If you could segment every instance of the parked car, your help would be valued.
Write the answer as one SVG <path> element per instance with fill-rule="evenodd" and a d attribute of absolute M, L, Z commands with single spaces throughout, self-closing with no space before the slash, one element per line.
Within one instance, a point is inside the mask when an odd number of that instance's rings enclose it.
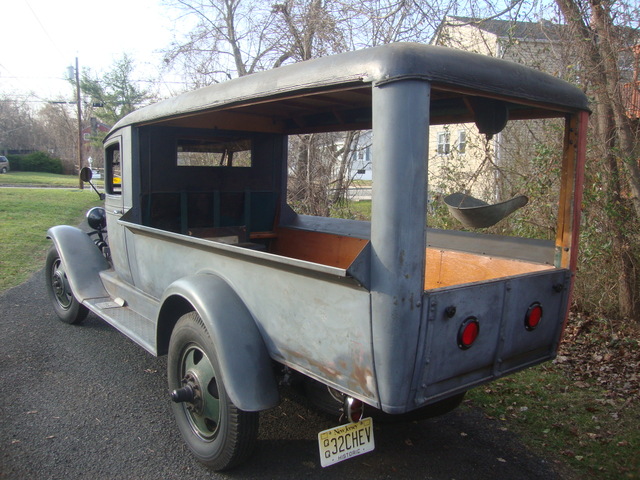
<path fill-rule="evenodd" d="M 391 415 L 442 413 L 458 405 L 467 390 L 555 357 L 566 320 L 576 265 L 589 105 L 583 92 L 564 81 L 511 62 L 440 47 L 411 44 L 394 44 L 304 62 L 206 87 L 136 111 L 118 122 L 105 139 L 105 208 L 90 211 L 88 219 L 97 239 L 72 226 L 52 226 L 47 235 L 54 242 L 46 261 L 46 283 L 54 310 L 63 321 L 74 325 L 93 312 L 154 355 L 168 355 L 168 387 L 177 426 L 196 459 L 216 470 L 228 469 L 247 459 L 257 439 L 258 413 L 279 404 L 279 385 L 302 384 L 315 401 L 341 405 L 345 424 L 319 433 L 319 460 L 324 467 L 374 449 L 372 421 L 362 413 L 373 409 Z M 428 229 L 429 125 L 473 124 L 488 138 L 501 132 L 507 123 L 529 119 L 556 119 L 553 165 L 544 170 L 549 176 L 558 172 L 555 239 L 515 238 L 476 232 Z M 372 213 L 370 222 L 298 214 L 287 202 L 289 143 L 294 136 L 360 130 L 372 130 Z M 490 205 L 463 197 L 448 197 L 456 217 L 484 228 L 525 203 L 523 199 Z M 81 173 L 89 181 L 91 170 Z"/>
<path fill-rule="evenodd" d="M 5 174 L 3 173 L 7 173 L 10 169 L 10 163 L 6 156 L 0 156 L 0 173 Z"/>

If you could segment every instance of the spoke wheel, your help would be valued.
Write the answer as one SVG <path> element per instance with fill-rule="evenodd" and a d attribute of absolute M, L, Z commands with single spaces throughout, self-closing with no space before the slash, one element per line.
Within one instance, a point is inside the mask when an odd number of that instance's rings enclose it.
<path fill-rule="evenodd" d="M 180 318 L 173 331 L 168 352 L 168 382 L 173 402 L 172 407 L 177 424 L 186 443 L 199 461 L 217 471 L 228 470 L 246 460 L 251 453 L 256 443 L 258 426 L 258 412 L 243 412 L 233 404 L 226 393 L 213 343 L 203 322 L 197 313 L 191 312 Z"/>
<path fill-rule="evenodd" d="M 77 301 L 74 295 L 68 279 L 65 267 L 54 245 L 49 251 L 46 258 L 45 269 L 45 278 L 48 295 L 55 311 L 58 316 L 63 322 L 71 324 L 77 324 L 83 321 L 86 317 L 88 313 L 88 309 Z"/>

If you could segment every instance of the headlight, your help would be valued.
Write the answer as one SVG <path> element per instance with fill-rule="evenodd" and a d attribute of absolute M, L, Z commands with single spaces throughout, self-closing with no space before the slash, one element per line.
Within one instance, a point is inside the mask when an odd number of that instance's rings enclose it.
<path fill-rule="evenodd" d="M 100 207 L 93 207 L 87 212 L 86 216 L 88 224 L 92 229 L 97 230 L 104 230 L 106 227 L 106 212 L 104 208 Z"/>

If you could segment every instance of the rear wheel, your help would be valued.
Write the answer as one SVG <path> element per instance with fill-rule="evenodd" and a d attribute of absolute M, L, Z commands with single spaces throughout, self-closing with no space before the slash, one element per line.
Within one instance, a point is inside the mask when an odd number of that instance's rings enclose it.
<path fill-rule="evenodd" d="M 220 374 L 219 364 L 213 343 L 201 318 L 196 312 L 190 312 L 180 318 L 173 331 L 170 342 L 168 354 L 168 383 L 171 394 L 173 411 L 180 431 L 186 443 L 199 461 L 217 471 L 229 469 L 243 462 L 252 452 L 256 442 L 258 430 L 258 412 L 243 412 L 233 404 L 228 396 Z"/>
<path fill-rule="evenodd" d="M 65 267 L 55 246 L 52 246 L 49 250 L 46 258 L 45 267 L 45 279 L 47 292 L 56 313 L 63 322 L 70 324 L 79 324 L 85 319 L 88 313 L 88 309 L 77 300 L 74 295 L 67 277 Z"/>

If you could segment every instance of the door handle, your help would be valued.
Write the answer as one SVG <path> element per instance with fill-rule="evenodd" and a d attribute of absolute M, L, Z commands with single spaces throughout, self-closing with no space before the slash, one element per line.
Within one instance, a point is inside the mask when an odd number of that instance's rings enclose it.
<path fill-rule="evenodd" d="M 112 213 L 116 215 L 119 215 L 123 214 L 123 210 L 114 209 Z"/>

